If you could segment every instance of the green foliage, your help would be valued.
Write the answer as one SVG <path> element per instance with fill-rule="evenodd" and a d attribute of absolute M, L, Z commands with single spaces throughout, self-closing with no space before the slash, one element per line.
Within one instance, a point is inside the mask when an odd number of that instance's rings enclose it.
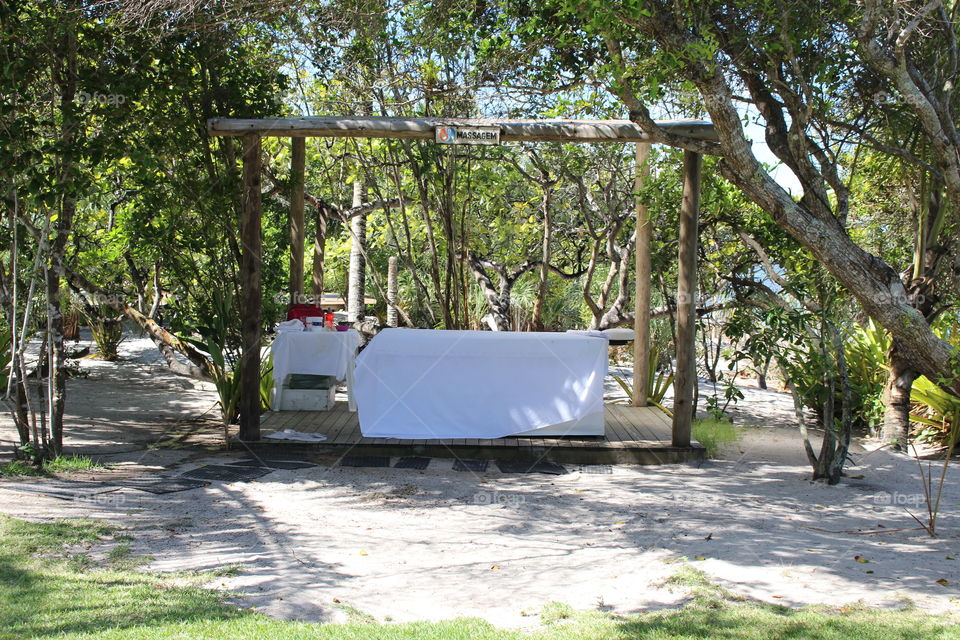
<path fill-rule="evenodd" d="M 931 442 L 944 447 L 940 476 L 936 480 L 932 473 L 932 463 L 928 462 L 925 470 L 918 457 L 917 462 L 919 467 L 921 484 L 924 492 L 926 511 L 926 522 L 914 514 L 909 514 L 933 537 L 937 536 L 936 527 L 941 505 L 942 491 L 947 478 L 947 470 L 955 452 L 960 435 L 960 397 L 932 383 L 924 376 L 915 381 L 910 398 L 916 400 L 910 420 L 921 425 L 921 430 L 916 439 Z"/>
<path fill-rule="evenodd" d="M 237 419 L 240 396 L 240 377 L 234 373 L 241 355 L 238 322 L 239 315 L 235 299 L 230 290 L 215 289 L 211 293 L 207 306 L 198 314 L 204 323 L 194 327 L 194 332 L 200 336 L 183 338 L 210 356 L 210 371 L 218 396 L 225 439 L 229 443 L 228 427 Z"/>
<path fill-rule="evenodd" d="M 544 605 L 540 613 L 540 620 L 543 625 L 553 625 L 573 619 L 576 615 L 576 611 L 571 607 L 565 603 L 554 602 Z"/>
<path fill-rule="evenodd" d="M 647 402 L 661 410 L 669 416 L 673 414 L 661 403 L 674 380 L 674 375 L 668 370 L 660 368 L 661 354 L 660 349 L 653 343 L 650 347 L 649 355 L 647 385 Z M 614 379 L 629 398 L 633 396 L 632 387 L 620 376 L 613 375 Z"/>
<path fill-rule="evenodd" d="M 918 441 L 943 447 L 949 446 L 950 440 L 960 427 L 960 397 L 946 389 L 950 381 L 945 378 L 937 381 L 944 384 L 936 384 L 924 375 L 914 381 L 911 392 L 911 421 L 915 424 L 914 434 Z M 951 346 L 960 355 L 960 319 L 944 315 L 933 325 L 937 335 Z"/>
<path fill-rule="evenodd" d="M 42 470 L 21 460 L 15 460 L 0 466 L 0 476 L 9 477 L 31 476 L 42 475 Z"/>
<path fill-rule="evenodd" d="M 0 393 L 5 394 L 9 382 L 10 366 L 13 355 L 12 350 L 12 334 L 9 328 L 0 325 Z"/>
<path fill-rule="evenodd" d="M 915 435 L 918 441 L 944 446 L 949 442 L 952 433 L 960 430 L 960 397 L 948 392 L 922 375 L 914 382 L 911 393 L 912 404 L 911 419 L 916 425 Z"/>
<path fill-rule="evenodd" d="M 261 410 L 266 411 L 270 410 L 271 393 L 274 385 L 273 374 L 273 368 L 272 353 L 268 352 L 267 356 L 261 361 L 260 374 L 260 387 Z"/>
<path fill-rule="evenodd" d="M 47 476 L 62 473 L 81 471 L 99 470 L 105 468 L 102 464 L 87 456 L 67 455 L 62 455 L 47 461 L 44 461 L 41 466 L 36 466 L 17 460 L 0 466 L 0 476 L 12 477 L 23 476 Z"/>
<path fill-rule="evenodd" d="M 804 405 L 820 413 L 828 395 L 827 378 L 839 376 L 835 355 L 820 348 L 820 341 L 830 339 L 820 336 L 816 316 L 797 309 L 787 311 L 776 307 L 759 316 L 762 324 L 752 328 L 744 323 L 759 317 L 748 310 L 737 310 L 733 321 L 726 327 L 727 334 L 736 340 L 742 339 L 734 360 L 750 359 L 755 363 L 770 355 L 785 370 L 797 390 Z M 844 355 L 851 395 L 851 412 L 853 425 L 863 428 L 877 428 L 883 415 L 882 393 L 886 378 L 886 367 L 889 335 L 870 320 L 865 326 L 853 324 L 851 329 L 842 335 Z M 842 388 L 838 383 L 834 391 L 838 416 L 842 405 Z"/>
<path fill-rule="evenodd" d="M 88 325 L 97 348 L 99 358 L 106 361 L 116 361 L 119 355 L 118 349 L 124 337 L 123 315 L 117 315 L 115 311 L 105 305 L 100 305 L 84 312 Z"/>
<path fill-rule="evenodd" d="M 701 444 L 706 450 L 707 457 L 715 459 L 724 447 L 740 439 L 740 435 L 734 425 L 728 420 L 724 418 L 713 417 L 713 418 L 695 420 L 692 426 L 692 437 Z"/>
<path fill-rule="evenodd" d="M 76 545 L 107 547 L 117 528 L 94 521 L 61 520 L 41 523 L 27 522 L 4 517 L 0 521 L 0 638 L 36 637 L 54 635 L 65 637 L 96 636 L 108 630 L 122 630 L 130 637 L 152 637 L 153 629 L 165 624 L 173 626 L 188 623 L 198 624 L 205 620 L 228 621 L 238 616 L 236 610 L 220 603 L 220 594 L 193 586 L 178 584 L 177 576 L 154 576 L 111 567 L 96 567 L 88 555 L 69 551 L 66 547 Z M 129 556 L 116 560 L 129 563 L 133 560 Z"/>
<path fill-rule="evenodd" d="M 12 555 L 29 555 L 44 551 L 54 551 L 68 545 L 95 542 L 116 532 L 116 527 L 102 522 L 78 519 L 68 520 L 59 519 L 47 522 L 29 522 L 5 516 L 0 516 L 0 538 L 3 542 L 0 546 L 0 553 Z"/>
<path fill-rule="evenodd" d="M 882 400 L 882 395 L 887 377 L 887 361 L 890 344 L 890 334 L 870 320 L 864 326 L 856 325 L 849 334 L 844 344 L 846 363 L 853 394 L 853 404 L 852 411 L 856 423 L 874 429 L 878 428 L 882 421 L 884 408 Z"/>

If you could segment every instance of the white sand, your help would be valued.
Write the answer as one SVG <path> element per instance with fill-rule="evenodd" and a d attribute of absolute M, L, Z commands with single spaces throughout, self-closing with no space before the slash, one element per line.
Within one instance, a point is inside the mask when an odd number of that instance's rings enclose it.
<path fill-rule="evenodd" d="M 158 496 L 128 489 L 105 495 L 95 503 L 29 497 L 0 488 L 0 512 L 26 517 L 80 517 L 104 518 L 131 530 L 133 551 L 156 558 L 147 568 L 162 571 L 244 565 L 238 576 L 217 580 L 213 586 L 241 591 L 234 601 L 278 617 L 318 621 L 343 619 L 346 604 L 386 621 L 479 616 L 501 626 L 529 626 L 542 605 L 552 601 L 625 613 L 676 605 L 686 596 L 662 583 L 686 563 L 739 594 L 783 605 L 864 603 L 881 607 L 900 606 L 905 598 L 929 612 L 957 611 L 960 580 L 960 473 L 954 467 L 944 493 L 938 538 L 931 539 L 917 527 L 904 508 L 923 513 L 916 463 L 907 457 L 857 448 L 847 473 L 865 476 L 832 487 L 812 482 L 795 430 L 780 427 L 745 428 L 744 438 L 720 459 L 698 466 L 616 466 L 612 475 L 509 476 L 492 469 L 480 474 L 452 472 L 449 460 L 434 460 L 427 471 L 341 468 L 334 457 L 318 458 L 319 467 L 294 471 L 278 471 L 251 483 L 215 484 L 203 489 Z M 90 379 L 73 381 L 71 433 L 87 450 L 158 437 L 173 424 L 205 410 L 213 401 L 211 394 L 159 370 L 147 371 L 141 362 L 99 363 Z M 238 456 L 196 450 L 148 453 L 137 450 L 112 456 L 119 474 L 160 467 L 181 470 Z M 752 390 L 739 412 L 761 421 L 746 405 L 754 398 L 773 424 L 789 423 L 789 398 L 776 392 Z M 889 532 L 867 535 L 821 532 L 881 529 Z M 88 419 L 96 425 L 98 433 L 78 433 Z M 92 414 L 110 410 L 108 421 Z"/>

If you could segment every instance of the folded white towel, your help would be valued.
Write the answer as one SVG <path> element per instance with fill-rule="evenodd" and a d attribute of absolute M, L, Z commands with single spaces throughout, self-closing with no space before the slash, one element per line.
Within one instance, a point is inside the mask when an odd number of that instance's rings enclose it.
<path fill-rule="evenodd" d="M 633 329 L 625 328 L 611 328 L 603 331 L 603 333 L 607 335 L 610 340 L 619 341 L 631 341 L 635 340 L 635 332 Z"/>
<path fill-rule="evenodd" d="M 278 332 L 304 332 L 304 324 L 298 319 L 292 319 L 278 324 L 276 330 Z"/>
<path fill-rule="evenodd" d="M 607 334 L 602 331 L 594 330 L 567 330 L 567 333 L 577 334 L 609 340 L 611 338 Z"/>
<path fill-rule="evenodd" d="M 289 429 L 286 429 L 281 431 L 266 435 L 265 438 L 283 440 L 287 440 L 307 442 L 320 442 L 328 439 L 325 435 L 317 433 L 309 433 L 301 432 Z"/>

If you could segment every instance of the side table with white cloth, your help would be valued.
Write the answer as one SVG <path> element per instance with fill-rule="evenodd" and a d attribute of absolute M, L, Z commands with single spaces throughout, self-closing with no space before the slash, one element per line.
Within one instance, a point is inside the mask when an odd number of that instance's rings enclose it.
<path fill-rule="evenodd" d="M 273 375 L 274 385 L 271 400 L 271 407 L 273 411 L 279 410 L 283 383 L 289 374 L 329 375 L 339 380 L 346 380 L 350 411 L 357 411 L 353 393 L 354 385 L 353 377 L 356 354 L 360 344 L 360 335 L 354 328 L 343 331 L 335 331 L 315 329 L 310 331 L 279 330 L 271 348 L 273 359 Z"/>
<path fill-rule="evenodd" d="M 515 435 L 604 435 L 604 381 L 608 366 L 608 343 L 605 336 L 580 333 L 457 331 L 447 330 L 387 329 L 376 335 L 357 358 L 354 380 L 360 426 L 364 436 L 405 439 L 492 439 Z"/>

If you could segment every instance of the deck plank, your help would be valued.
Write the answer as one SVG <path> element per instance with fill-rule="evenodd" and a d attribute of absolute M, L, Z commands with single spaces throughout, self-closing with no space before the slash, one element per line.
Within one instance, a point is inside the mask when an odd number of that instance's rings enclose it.
<path fill-rule="evenodd" d="M 335 419 L 328 423 L 328 431 L 326 434 L 331 442 L 352 444 L 360 439 L 359 426 L 358 422 L 354 426 L 354 419 L 355 415 L 348 411 L 341 409 Z"/>
<path fill-rule="evenodd" d="M 612 419 L 619 425 L 620 430 L 623 435 L 621 442 L 634 442 L 647 439 L 642 432 L 642 430 L 636 428 L 628 416 L 622 411 L 622 407 L 617 407 L 611 406 L 609 409 L 612 415 Z"/>
<path fill-rule="evenodd" d="M 672 418 L 664 413 L 664 412 L 654 407 L 655 412 L 655 416 L 661 425 L 663 437 L 661 439 L 669 441 L 672 440 Z"/>
<path fill-rule="evenodd" d="M 615 414 L 630 433 L 630 440 L 637 441 L 658 440 L 656 429 L 651 429 L 649 423 L 656 420 L 655 416 L 652 416 L 647 408 L 643 407 L 615 407 L 613 410 Z"/>
<path fill-rule="evenodd" d="M 554 461 L 585 464 L 601 464 L 618 463 L 663 464 L 703 458 L 703 450 L 698 444 L 685 448 L 671 447 L 671 419 L 654 407 L 605 406 L 605 434 L 603 438 L 571 437 L 531 437 L 515 436 L 493 439 L 479 439 L 475 438 L 402 440 L 393 438 L 368 438 L 362 436 L 357 414 L 348 410 L 347 402 L 340 400 L 328 412 L 271 412 L 263 416 L 262 426 L 265 433 L 286 428 L 322 433 L 328 437 L 322 444 L 341 450 L 357 447 L 374 455 L 419 455 L 442 458 L 464 456 L 491 459 L 550 459 Z M 278 445 L 274 440 L 261 440 L 260 445 Z"/>
<path fill-rule="evenodd" d="M 324 417 L 320 412 L 309 411 L 299 412 L 300 416 L 291 423 L 291 428 L 295 430 L 307 433 L 314 433 L 318 432 L 318 422 L 322 421 Z"/>
<path fill-rule="evenodd" d="M 605 405 L 605 423 L 607 430 L 607 440 L 611 443 L 630 441 L 634 439 L 625 427 L 618 413 L 613 408 L 614 405 Z"/>

